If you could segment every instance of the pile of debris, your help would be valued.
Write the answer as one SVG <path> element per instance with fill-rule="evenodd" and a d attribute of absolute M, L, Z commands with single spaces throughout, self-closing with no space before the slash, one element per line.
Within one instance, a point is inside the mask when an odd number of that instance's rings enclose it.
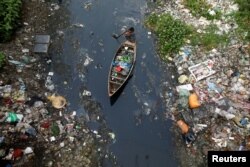
<path fill-rule="evenodd" d="M 0 110 L 0 122 L 1 126 L 0 137 L 0 153 L 1 163 L 23 165 L 26 163 L 30 164 L 35 157 L 34 154 L 41 154 L 41 150 L 47 150 L 42 154 L 45 154 L 43 162 L 48 163 L 46 165 L 52 166 L 54 162 L 60 162 L 66 165 L 69 161 L 71 164 L 78 163 L 84 164 L 84 166 L 92 166 L 100 162 L 99 157 L 95 155 L 104 154 L 100 157 L 108 156 L 107 153 L 100 149 L 93 147 L 99 147 L 100 143 L 108 143 L 114 139 L 114 134 L 110 132 L 108 136 L 100 135 L 97 130 L 90 130 L 86 124 L 88 120 L 76 116 L 76 111 L 67 112 L 65 107 L 67 104 L 65 97 L 55 95 L 49 96 L 48 95 L 46 100 L 38 96 L 30 97 L 27 96 L 27 88 L 20 77 L 17 82 L 13 84 L 6 84 L 1 81 L 0 92 L 0 101 L 1 105 Z M 75 161 L 71 163 L 72 157 L 74 156 Z M 99 153 L 95 153 L 95 150 L 99 150 Z M 70 152 L 71 156 L 67 156 Z M 75 151 L 76 147 L 78 151 Z"/>
<path fill-rule="evenodd" d="M 31 1 L 23 1 L 25 11 L 23 15 L 24 22 L 23 27 L 19 29 L 14 40 L 0 45 L 0 49 L 6 56 L 6 65 L 1 69 L 0 80 L 0 166 L 84 166 L 99 166 L 106 159 L 110 159 L 115 163 L 115 156 L 105 149 L 109 143 L 115 142 L 115 134 L 105 126 L 101 127 L 98 122 L 104 122 L 99 113 L 94 111 L 89 117 L 87 113 L 83 116 L 79 115 L 78 111 L 68 110 L 68 100 L 63 96 L 57 94 L 55 85 L 52 80 L 53 76 L 53 72 L 47 73 L 48 65 L 52 62 L 47 53 L 50 43 L 50 35 L 40 35 L 49 33 L 44 31 L 54 31 L 49 28 L 49 17 L 53 15 L 55 11 L 61 8 L 57 5 L 38 0 Z M 90 99 L 91 92 L 84 90 L 80 98 L 83 100 L 86 107 L 93 108 L 98 105 Z M 88 126 L 90 122 L 97 123 L 93 129 Z"/>
<path fill-rule="evenodd" d="M 184 149 L 186 151 L 178 151 L 183 162 L 184 166 L 194 166 L 206 163 L 206 156 L 209 150 L 250 150 L 250 44 L 242 42 L 232 33 L 237 26 L 233 19 L 223 18 L 220 20 L 207 20 L 203 17 L 197 18 L 193 16 L 187 8 L 179 1 L 175 1 L 171 3 L 167 3 L 164 7 L 160 7 L 157 12 L 168 12 L 174 17 L 194 26 L 202 32 L 208 26 L 215 23 L 219 28 L 218 34 L 225 33 L 229 33 L 230 39 L 228 46 L 215 48 L 210 51 L 203 50 L 197 46 L 192 46 L 187 42 L 173 58 L 168 59 L 175 64 L 178 75 L 178 84 L 173 92 L 164 94 L 170 111 L 166 115 L 177 123 L 174 124 L 181 130 L 176 133 L 181 134 L 188 147 Z M 237 5 L 230 1 L 214 1 L 212 0 L 208 2 L 215 8 L 220 8 L 222 12 L 227 14 L 234 11 L 238 10 Z M 169 99 L 175 102 L 170 107 Z M 173 94 L 178 95 L 175 100 Z M 225 9 L 224 6 L 231 6 Z"/>

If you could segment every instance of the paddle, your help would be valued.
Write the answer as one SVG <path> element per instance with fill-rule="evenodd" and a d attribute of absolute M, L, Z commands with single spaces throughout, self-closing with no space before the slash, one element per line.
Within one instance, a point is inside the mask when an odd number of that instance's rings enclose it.
<path fill-rule="evenodd" d="M 111 36 L 116 39 L 117 39 L 124 34 L 130 29 L 133 27 L 130 27 L 130 28 L 124 31 L 124 32 L 117 36 L 118 35 L 114 34 Z"/>
<path fill-rule="evenodd" d="M 119 35 L 117 37 L 117 34 L 113 34 L 112 37 L 116 39 L 117 39 L 125 33 L 127 32 L 127 30 L 125 31 Z"/>

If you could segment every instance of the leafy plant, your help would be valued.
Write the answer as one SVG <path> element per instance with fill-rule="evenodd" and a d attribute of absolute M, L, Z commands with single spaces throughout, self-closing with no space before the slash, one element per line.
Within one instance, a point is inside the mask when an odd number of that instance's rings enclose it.
<path fill-rule="evenodd" d="M 235 1 L 238 5 L 239 6 L 239 10 L 234 14 L 235 18 L 236 21 L 239 26 L 238 32 L 243 33 L 247 33 L 245 39 L 245 40 L 250 41 L 250 11 L 249 12 L 250 6 L 250 1 L 248 0 L 235 0 Z M 245 36 L 244 34 L 243 36 Z"/>
<path fill-rule="evenodd" d="M 1 0 L 0 3 L 0 37 L 0 41 L 5 41 L 9 39 L 10 39 L 10 37 L 17 25 L 17 19 L 19 18 L 21 6 L 22 3 L 21 0 Z"/>
<path fill-rule="evenodd" d="M 0 68 L 4 65 L 5 61 L 5 56 L 1 51 L 0 53 Z"/>
<path fill-rule="evenodd" d="M 210 49 L 215 48 L 219 45 L 226 45 L 229 41 L 229 37 L 225 34 L 220 35 L 215 32 L 219 29 L 218 28 L 216 25 L 210 25 L 205 30 L 204 29 L 205 33 L 198 33 L 194 30 L 190 38 L 192 46 L 193 45 L 197 45 L 201 47 L 202 47 L 207 50 L 212 50 Z"/>
<path fill-rule="evenodd" d="M 186 25 L 179 20 L 175 20 L 170 14 L 163 14 L 159 15 L 155 14 L 151 14 L 145 21 L 145 25 L 149 28 L 157 35 L 158 43 L 158 49 L 160 54 L 163 59 L 167 58 L 169 54 L 178 52 L 180 47 L 184 44 L 186 36 L 187 37 L 191 32 L 191 28 Z"/>
<path fill-rule="evenodd" d="M 207 3 L 206 0 L 184 0 L 183 2 L 184 4 L 190 11 L 194 16 L 202 16 L 208 19 L 208 20 L 219 19 L 222 15 L 221 10 L 220 12 L 219 8 L 211 8 L 212 6 Z M 214 14 L 211 14 L 212 13 Z"/>

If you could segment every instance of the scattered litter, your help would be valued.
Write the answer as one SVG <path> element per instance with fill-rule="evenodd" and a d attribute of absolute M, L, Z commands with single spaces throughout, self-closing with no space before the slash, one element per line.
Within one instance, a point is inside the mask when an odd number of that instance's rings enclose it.
<path fill-rule="evenodd" d="M 93 59 L 86 55 L 86 60 L 85 58 L 84 66 L 88 66 L 93 60 Z"/>
<path fill-rule="evenodd" d="M 193 86 L 190 84 L 185 84 L 187 85 L 182 85 L 176 86 L 177 93 L 178 91 L 179 93 L 180 89 L 185 89 L 189 91 L 193 90 Z"/>
<path fill-rule="evenodd" d="M 27 147 L 26 149 L 25 147 L 24 154 L 29 154 L 33 153 L 33 149 L 31 147 Z"/>
<path fill-rule="evenodd" d="M 84 90 L 82 94 L 84 96 L 91 96 L 91 92 L 87 90 Z"/>
<path fill-rule="evenodd" d="M 213 66 L 214 64 L 212 60 L 208 60 L 206 61 L 190 67 L 188 69 L 195 79 L 197 81 L 198 81 L 214 74 L 215 74 L 215 72 L 217 71 L 213 70 Z"/>
<path fill-rule="evenodd" d="M 54 94 L 52 95 L 47 97 L 49 101 L 50 100 L 52 102 L 52 106 L 58 109 L 59 109 L 63 108 L 66 104 L 66 99 L 65 98 L 61 96 L 57 96 Z"/>
<path fill-rule="evenodd" d="M 79 28 L 84 28 L 85 26 L 83 24 L 77 23 L 72 25 Z"/>

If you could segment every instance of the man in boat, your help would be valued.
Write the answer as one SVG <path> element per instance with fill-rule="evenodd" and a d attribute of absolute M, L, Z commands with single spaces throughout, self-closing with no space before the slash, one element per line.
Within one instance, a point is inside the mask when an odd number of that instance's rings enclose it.
<path fill-rule="evenodd" d="M 135 35 L 134 30 L 135 32 L 134 27 L 130 27 L 124 34 L 124 35 L 126 39 L 127 40 L 133 43 L 135 42 Z"/>

